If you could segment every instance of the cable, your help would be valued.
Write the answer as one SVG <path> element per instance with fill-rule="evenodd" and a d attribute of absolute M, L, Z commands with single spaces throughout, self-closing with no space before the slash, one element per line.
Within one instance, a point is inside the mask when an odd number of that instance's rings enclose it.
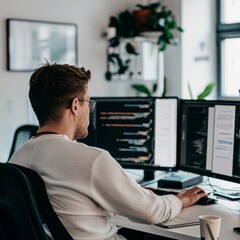
<path fill-rule="evenodd" d="M 239 191 L 240 193 L 240 188 L 234 188 L 236 189 L 232 188 L 231 189 L 225 188 L 223 188 L 213 184 L 210 182 L 210 178 L 208 176 L 207 180 L 208 184 L 213 190 L 214 192 L 218 191 L 216 190 L 216 186 L 218 190 L 219 189 L 225 191 L 237 191 L 235 192 Z"/>

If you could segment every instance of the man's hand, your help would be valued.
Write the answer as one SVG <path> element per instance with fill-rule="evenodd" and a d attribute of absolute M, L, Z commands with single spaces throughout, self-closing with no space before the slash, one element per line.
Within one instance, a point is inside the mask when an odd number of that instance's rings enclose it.
<path fill-rule="evenodd" d="M 188 207 L 192 205 L 196 202 L 201 198 L 209 195 L 207 194 L 209 193 L 205 193 L 200 187 L 195 186 L 190 189 L 181 191 L 180 193 L 176 195 L 180 200 L 182 203 L 182 207 L 184 208 Z"/>

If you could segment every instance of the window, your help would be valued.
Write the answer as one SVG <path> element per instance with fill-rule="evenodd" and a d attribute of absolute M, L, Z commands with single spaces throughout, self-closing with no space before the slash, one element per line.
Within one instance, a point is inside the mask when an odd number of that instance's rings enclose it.
<path fill-rule="evenodd" d="M 239 97 L 240 81 L 240 18 L 240 0 L 217 0 L 217 24 L 218 62 L 218 94 L 220 98 L 224 98 Z"/>

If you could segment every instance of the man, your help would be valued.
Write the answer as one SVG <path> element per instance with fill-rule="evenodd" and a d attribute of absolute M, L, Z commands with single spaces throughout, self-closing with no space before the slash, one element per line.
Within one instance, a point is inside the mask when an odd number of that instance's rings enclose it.
<path fill-rule="evenodd" d="M 48 63 L 35 70 L 30 79 L 29 99 L 39 122 L 39 128 L 38 133 L 13 155 L 10 162 L 30 168 L 38 172 L 45 182 L 49 198 L 57 214 L 62 222 L 74 239 L 114 240 L 125 239 L 122 235 L 117 235 L 117 227 L 109 223 L 110 216 L 115 213 L 125 216 L 134 221 L 153 224 L 165 221 L 174 217 L 185 207 L 192 205 L 200 198 L 207 195 L 201 189 L 196 187 L 176 195 L 157 196 L 150 190 L 143 188 L 130 178 L 121 167 L 111 156 L 107 151 L 76 142 L 75 139 L 87 137 L 88 132 L 89 114 L 94 108 L 94 102 L 90 100 L 88 82 L 91 76 L 90 71 L 74 66 Z"/>

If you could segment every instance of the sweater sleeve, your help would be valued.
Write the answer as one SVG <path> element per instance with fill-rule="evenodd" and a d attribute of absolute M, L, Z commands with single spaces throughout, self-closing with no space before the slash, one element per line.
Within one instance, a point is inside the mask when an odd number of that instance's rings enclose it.
<path fill-rule="evenodd" d="M 108 152 L 103 152 L 94 165 L 92 175 L 91 194 L 93 199 L 97 202 L 105 209 L 109 211 L 129 218 L 137 222 L 142 222 L 150 224 L 155 224 L 166 221 L 176 216 L 181 211 L 182 205 L 180 200 L 176 196 L 172 195 L 158 196 L 151 191 L 143 188 L 129 177 L 119 164 L 112 158 Z"/>

